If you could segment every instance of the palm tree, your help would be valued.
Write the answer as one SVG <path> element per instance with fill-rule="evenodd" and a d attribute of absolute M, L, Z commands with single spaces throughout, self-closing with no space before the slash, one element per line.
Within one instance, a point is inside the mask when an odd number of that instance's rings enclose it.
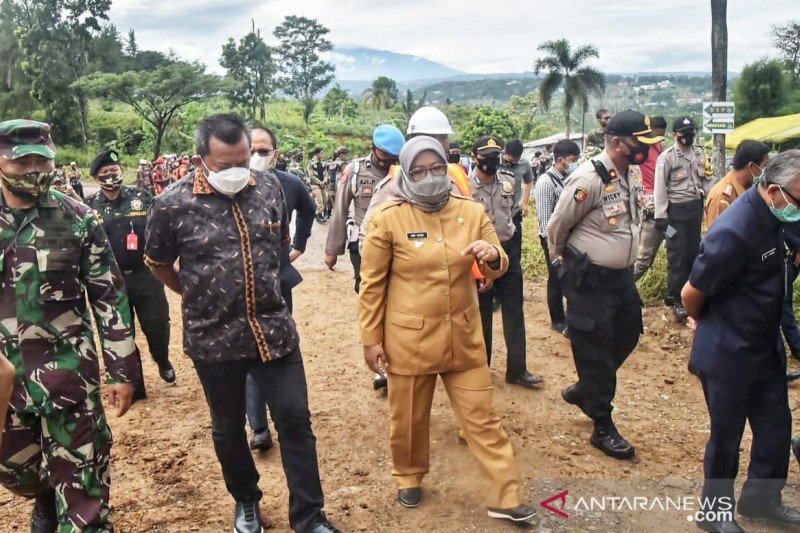
<path fill-rule="evenodd" d="M 602 95 L 606 86 L 605 75 L 596 68 L 585 66 L 586 60 L 599 57 L 598 49 L 591 45 L 580 46 L 573 52 L 569 41 L 565 39 L 561 39 L 554 41 L 546 41 L 539 45 L 537 49 L 545 55 L 535 61 L 534 70 L 537 75 L 545 69 L 547 73 L 539 86 L 540 101 L 544 109 L 548 110 L 553 97 L 556 92 L 562 86 L 564 90 L 564 115 L 567 139 L 570 133 L 570 116 L 573 106 L 577 103 L 581 109 L 587 109 L 590 94 Z"/>
<path fill-rule="evenodd" d="M 372 86 L 363 92 L 364 102 L 373 109 L 379 111 L 393 107 L 397 101 L 398 93 L 396 82 L 390 78 L 381 75 L 372 82 Z"/>

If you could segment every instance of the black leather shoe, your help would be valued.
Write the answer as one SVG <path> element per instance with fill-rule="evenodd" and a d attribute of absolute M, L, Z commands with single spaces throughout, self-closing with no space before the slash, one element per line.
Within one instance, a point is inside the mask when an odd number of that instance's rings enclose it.
<path fill-rule="evenodd" d="M 373 389 L 375 390 L 386 389 L 388 386 L 388 382 L 387 377 L 379 375 L 375 375 L 373 382 Z"/>
<path fill-rule="evenodd" d="M 399 489 L 398 494 L 398 499 L 401 504 L 402 505 L 407 508 L 414 508 L 420 505 L 421 499 L 421 488 L 417 487 L 409 488 Z"/>
<path fill-rule="evenodd" d="M 697 521 L 696 524 L 699 529 L 711 533 L 745 533 L 745 531 L 734 519 L 729 521 Z"/>
<path fill-rule="evenodd" d="M 800 512 L 793 508 L 782 504 L 769 508 L 759 508 L 751 509 L 743 508 L 740 504 L 737 508 L 738 513 L 746 518 L 766 521 L 770 522 L 774 525 L 787 526 L 794 526 L 794 529 L 800 527 Z"/>
<path fill-rule="evenodd" d="M 312 525 L 309 531 L 311 533 L 341 533 L 341 531 L 331 524 L 323 513 L 320 514 L 316 521 Z"/>
<path fill-rule="evenodd" d="M 566 323 L 561 322 L 551 323 L 551 329 L 561 334 L 562 334 L 566 331 L 567 327 Z"/>
<path fill-rule="evenodd" d="M 236 502 L 235 515 L 235 520 L 234 533 L 263 533 L 263 521 L 261 516 L 258 501 L 253 502 Z"/>
<path fill-rule="evenodd" d="M 595 423 L 594 431 L 590 439 L 590 443 L 599 449 L 608 456 L 618 459 L 630 459 L 634 457 L 635 453 L 635 448 L 621 436 L 612 422 L 606 423 Z"/>
<path fill-rule="evenodd" d="M 175 382 L 176 378 L 176 374 L 174 368 L 171 363 L 167 362 L 165 365 L 159 368 L 159 374 L 162 380 L 170 384 Z"/>
<path fill-rule="evenodd" d="M 509 375 L 507 374 L 505 379 L 507 383 L 518 385 L 528 388 L 535 388 L 544 382 L 543 378 L 532 374 L 526 371 L 522 373 L 514 375 Z"/>
<path fill-rule="evenodd" d="M 794 456 L 799 463 L 800 463 L 800 437 L 796 437 L 792 439 L 791 444 L 791 448 Z"/>
<path fill-rule="evenodd" d="M 487 509 L 489 517 L 504 519 L 516 522 L 526 521 L 535 516 L 537 512 L 535 508 L 527 505 L 522 504 L 513 508 L 507 509 L 501 509 L 489 507 Z"/>
<path fill-rule="evenodd" d="M 561 395 L 562 399 L 567 403 L 573 405 L 580 406 L 580 394 L 578 388 L 578 384 L 576 383 L 561 390 Z"/>
<path fill-rule="evenodd" d="M 673 308 L 673 312 L 677 322 L 685 323 L 688 318 L 688 313 L 682 304 L 676 303 Z"/>
<path fill-rule="evenodd" d="M 786 376 L 787 382 L 791 382 L 795 381 L 800 378 L 800 371 L 787 371 Z"/>
<path fill-rule="evenodd" d="M 254 433 L 249 445 L 251 450 L 256 450 L 261 452 L 265 452 L 273 447 L 273 442 L 269 428 Z"/>
<path fill-rule="evenodd" d="M 35 498 L 35 503 L 31 517 L 31 525 L 30 529 L 31 533 L 55 533 L 58 529 L 58 523 L 56 506 L 55 491 L 51 488 L 48 489 Z"/>

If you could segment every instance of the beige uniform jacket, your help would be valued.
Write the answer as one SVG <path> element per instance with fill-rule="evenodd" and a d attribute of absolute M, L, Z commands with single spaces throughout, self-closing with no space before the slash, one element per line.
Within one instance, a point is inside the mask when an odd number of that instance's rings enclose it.
<path fill-rule="evenodd" d="M 602 152 L 599 156 L 582 164 L 568 177 L 547 227 L 549 248 L 562 255 L 568 245 L 579 253 L 585 253 L 595 265 L 613 269 L 622 269 L 631 266 L 635 261 L 638 252 L 640 213 L 644 201 L 641 171 L 638 166 L 630 165 L 627 177 L 618 170 L 606 152 Z M 600 161 L 615 178 L 608 184 L 604 183 L 592 163 L 593 159 Z"/>
<path fill-rule="evenodd" d="M 695 145 L 690 149 L 694 152 L 692 159 L 682 150 L 687 150 L 675 144 L 661 153 L 656 164 L 654 183 L 655 219 L 667 219 L 667 208 L 670 203 L 683 203 L 699 199 L 709 192 L 713 184 L 713 177 L 705 176 L 706 157 L 702 148 Z"/>
<path fill-rule="evenodd" d="M 486 278 L 497 279 L 508 269 L 508 258 L 500 245 L 492 223 L 481 203 L 452 194 L 448 202 L 439 212 L 427 213 L 405 202 L 396 200 L 387 202 L 377 209 L 370 221 L 363 249 L 359 298 L 359 316 L 361 341 L 366 346 L 382 343 L 392 374 L 415 375 L 467 370 L 487 365 L 476 287 L 470 271 L 475 257 L 459 253 L 472 242 L 482 239 L 495 246 L 500 254 L 500 264 L 496 270 L 481 262 L 480 267 Z"/>
<path fill-rule="evenodd" d="M 498 171 L 493 182 L 487 185 L 483 183 L 474 171 L 469 177 L 472 188 L 473 198 L 484 206 L 492 221 L 501 242 L 505 242 L 513 238 L 516 228 L 513 223 L 514 191 L 514 175 L 505 171 Z"/>
<path fill-rule="evenodd" d="M 721 213 L 737 198 L 745 192 L 745 189 L 733 179 L 730 172 L 715 185 L 714 185 L 708 195 L 705 206 L 706 224 L 710 228 L 712 224 Z"/>
<path fill-rule="evenodd" d="M 325 248 L 326 255 L 340 255 L 344 254 L 347 238 L 347 221 L 350 211 L 351 203 L 353 208 L 353 219 L 356 225 L 360 227 L 370 205 L 378 184 L 386 176 L 383 172 L 373 166 L 369 156 L 351 161 L 344 169 L 337 185 L 336 195 L 330 221 L 328 225 L 328 235 Z"/>

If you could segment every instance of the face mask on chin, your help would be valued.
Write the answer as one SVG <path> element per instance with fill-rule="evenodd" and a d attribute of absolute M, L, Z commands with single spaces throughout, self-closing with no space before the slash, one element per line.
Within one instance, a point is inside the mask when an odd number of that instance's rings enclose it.
<path fill-rule="evenodd" d="M 46 194 L 54 178 L 54 172 L 44 172 L 36 171 L 18 175 L 8 174 L 0 171 L 0 177 L 8 191 L 21 200 L 28 202 L 36 202 Z"/>
<path fill-rule="evenodd" d="M 232 197 L 245 188 L 248 182 L 250 173 L 249 168 L 243 167 L 231 167 L 219 172 L 211 172 L 204 160 L 200 159 L 207 173 L 207 179 L 214 189 L 228 197 Z"/>

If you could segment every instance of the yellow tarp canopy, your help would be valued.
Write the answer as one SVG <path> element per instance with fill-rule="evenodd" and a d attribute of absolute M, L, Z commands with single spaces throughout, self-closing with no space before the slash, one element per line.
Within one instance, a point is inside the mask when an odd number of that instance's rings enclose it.
<path fill-rule="evenodd" d="M 734 131 L 726 136 L 726 148 L 729 150 L 735 150 L 741 141 L 750 139 L 754 140 L 758 140 L 768 144 L 780 144 L 788 140 L 796 138 L 800 138 L 800 114 L 794 114 L 785 116 L 764 118 L 759 118 L 735 128 Z"/>

